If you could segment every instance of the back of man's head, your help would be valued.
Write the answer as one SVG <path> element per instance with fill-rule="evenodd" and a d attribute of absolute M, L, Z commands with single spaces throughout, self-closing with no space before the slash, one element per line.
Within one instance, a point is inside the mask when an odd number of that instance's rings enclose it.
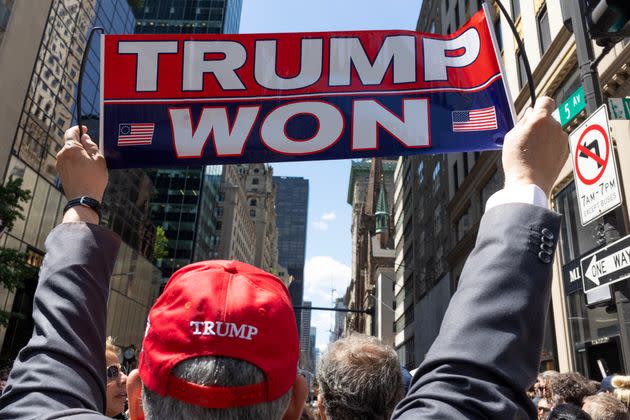
<path fill-rule="evenodd" d="M 596 393 L 596 388 L 589 380 L 579 373 L 573 372 L 566 373 L 561 373 L 550 378 L 550 381 L 548 385 L 553 399 L 556 404 L 560 402 L 569 403 L 581 407 L 583 400 L 586 396 L 592 395 Z"/>
<path fill-rule="evenodd" d="M 553 408 L 548 417 L 547 420 L 592 420 L 589 414 L 588 414 L 578 407 L 572 404 L 559 404 Z"/>
<path fill-rule="evenodd" d="M 594 396 L 589 396 L 584 399 L 583 410 L 591 416 L 593 420 L 630 420 L 627 407 L 610 393 L 601 393 Z"/>
<path fill-rule="evenodd" d="M 389 419 L 395 406 L 403 396 L 403 384 L 399 361 L 395 351 L 382 343 L 377 338 L 358 334 L 354 334 L 332 344 L 321 358 L 317 374 L 320 402 L 327 420 L 344 420 L 359 419 L 372 420 Z"/>
<path fill-rule="evenodd" d="M 143 408 L 147 420 L 184 418 L 188 420 L 205 419 L 230 420 L 277 420 L 281 419 L 291 400 L 292 388 L 296 381 L 299 347 L 296 324 L 288 291 L 279 279 L 257 268 L 234 261 L 208 261 L 189 265 L 179 270 L 171 277 L 162 294 L 151 309 L 139 364 L 139 372 L 143 386 Z"/>

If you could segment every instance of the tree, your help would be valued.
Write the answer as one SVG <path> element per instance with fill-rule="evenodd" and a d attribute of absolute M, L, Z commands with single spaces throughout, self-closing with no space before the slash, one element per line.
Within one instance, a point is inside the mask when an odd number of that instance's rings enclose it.
<path fill-rule="evenodd" d="M 14 249 L 4 248 L 0 248 L 0 285 L 11 292 L 23 286 L 24 282 L 37 275 L 37 269 L 27 263 L 27 254 Z M 31 197 L 31 191 L 21 189 L 22 183 L 22 178 L 10 178 L 5 186 L 0 185 L 0 237 L 3 231 L 9 231 L 13 228 L 14 224 L 17 219 L 23 219 L 22 213 L 23 209 L 21 202 L 28 202 Z M 22 315 L 0 310 L 0 326 L 7 326 L 10 319 Z"/>
<path fill-rule="evenodd" d="M 168 240 L 165 234 L 165 230 L 162 226 L 158 226 L 156 229 L 153 254 L 155 260 L 159 260 L 166 257 L 168 254 L 168 250 L 167 248 L 168 244 Z"/>

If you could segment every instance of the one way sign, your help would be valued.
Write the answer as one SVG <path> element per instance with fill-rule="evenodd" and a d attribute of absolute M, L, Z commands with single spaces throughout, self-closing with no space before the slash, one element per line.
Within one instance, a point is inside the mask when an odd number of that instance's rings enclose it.
<path fill-rule="evenodd" d="M 618 282 L 625 279 L 630 278 L 630 235 L 619 240 L 581 259 L 580 263 L 583 275 L 583 287 L 585 292 L 598 287 Z"/>

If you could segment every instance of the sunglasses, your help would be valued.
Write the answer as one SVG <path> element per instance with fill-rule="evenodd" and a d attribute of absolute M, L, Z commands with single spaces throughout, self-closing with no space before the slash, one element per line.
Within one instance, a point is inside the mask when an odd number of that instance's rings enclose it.
<path fill-rule="evenodd" d="M 113 381 L 118 379 L 121 373 L 125 375 L 125 372 L 121 366 L 113 365 L 108 367 L 107 367 L 106 371 L 107 375 L 107 380 L 109 381 Z"/>

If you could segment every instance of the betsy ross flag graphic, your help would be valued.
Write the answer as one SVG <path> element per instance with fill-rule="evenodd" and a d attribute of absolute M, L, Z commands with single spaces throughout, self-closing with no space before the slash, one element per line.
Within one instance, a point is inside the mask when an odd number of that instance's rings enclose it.
<path fill-rule="evenodd" d="M 126 124 L 119 124 L 118 140 L 117 145 L 122 146 L 147 145 L 151 145 L 154 133 L 155 123 L 128 123 Z"/>
<path fill-rule="evenodd" d="M 454 132 L 488 131 L 494 130 L 498 129 L 496 109 L 493 105 L 492 107 L 465 111 L 452 111 L 452 128 Z"/>

